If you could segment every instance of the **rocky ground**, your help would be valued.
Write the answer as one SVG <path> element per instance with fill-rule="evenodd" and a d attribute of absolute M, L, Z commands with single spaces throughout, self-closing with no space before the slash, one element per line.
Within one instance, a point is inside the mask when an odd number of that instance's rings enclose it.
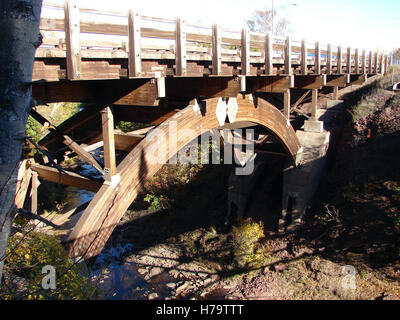
<path fill-rule="evenodd" d="M 343 124 L 343 130 L 335 149 L 334 155 L 330 155 L 327 171 L 321 182 L 314 200 L 306 214 L 304 227 L 294 233 L 281 235 L 274 233 L 272 226 L 265 225 L 265 236 L 260 243 L 263 253 L 263 262 L 256 267 L 245 270 L 237 267 L 232 261 L 231 232 L 222 228 L 226 208 L 226 169 L 211 177 L 211 182 L 198 186 L 182 204 L 174 209 L 150 214 L 146 211 L 128 213 L 108 243 L 108 249 L 93 266 L 92 279 L 103 289 L 103 298 L 126 299 L 357 299 L 395 300 L 400 298 L 400 170 L 399 166 L 400 148 L 400 97 L 389 91 L 381 90 L 367 93 L 361 89 L 355 102 L 355 92 L 344 97 L 348 115 Z M 263 203 L 269 190 L 260 188 L 260 194 L 254 197 L 253 201 Z M 266 213 L 260 213 L 260 206 L 254 206 L 258 209 L 249 215 L 261 220 Z"/>

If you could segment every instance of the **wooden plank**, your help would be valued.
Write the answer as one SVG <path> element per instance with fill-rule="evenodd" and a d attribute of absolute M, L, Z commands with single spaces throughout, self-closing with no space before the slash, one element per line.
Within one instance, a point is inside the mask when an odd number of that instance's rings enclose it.
<path fill-rule="evenodd" d="M 67 0 L 65 3 L 65 33 L 66 37 L 67 77 L 70 80 L 79 80 L 81 77 L 81 63 L 80 40 L 80 33 L 79 8 L 77 0 Z"/>
<path fill-rule="evenodd" d="M 379 55 L 378 50 L 375 54 L 374 59 L 374 73 L 377 74 L 378 74 L 378 63 Z"/>
<path fill-rule="evenodd" d="M 213 97 L 236 97 L 240 92 L 240 82 L 238 78 L 230 77 L 187 77 L 183 78 L 178 77 L 174 78 L 166 78 L 166 95 L 169 97 L 184 97 L 192 99 L 202 97 L 206 98 Z"/>
<path fill-rule="evenodd" d="M 187 71 L 186 52 L 186 38 L 185 21 L 180 18 L 177 18 L 176 21 L 176 53 L 175 57 L 176 69 L 176 75 L 178 76 L 182 76 L 186 75 Z"/>
<path fill-rule="evenodd" d="M 292 67 L 291 63 L 292 65 L 291 45 L 291 41 L 289 36 L 287 36 L 285 44 L 285 54 L 284 63 L 285 69 L 284 67 L 285 73 L 285 74 L 290 75 L 292 75 L 293 74 Z"/>
<path fill-rule="evenodd" d="M 352 74 L 350 78 L 350 84 L 353 85 L 360 85 L 364 84 L 364 83 L 367 79 L 367 75 L 365 74 Z"/>
<path fill-rule="evenodd" d="M 327 73 L 328 75 L 332 74 L 333 69 L 332 66 L 332 45 L 330 44 L 328 44 L 327 51 L 328 51 L 327 54 Z"/>
<path fill-rule="evenodd" d="M 86 162 L 92 166 L 101 173 L 103 174 L 103 169 L 97 161 L 89 152 L 85 151 L 83 147 L 82 147 L 74 141 L 68 136 L 64 134 L 64 139 L 63 143 L 67 146 L 73 151 L 78 154 L 78 155 L 82 160 Z"/>
<path fill-rule="evenodd" d="M 250 77 L 246 77 L 246 86 L 247 92 L 251 93 L 256 92 L 271 92 L 282 93 L 287 91 L 288 89 L 293 88 L 294 84 L 294 76 L 289 76 L 283 75 L 285 76 L 266 76 Z"/>
<path fill-rule="evenodd" d="M 351 51 L 351 47 L 348 47 L 347 50 L 347 54 L 346 61 L 347 59 L 346 65 L 347 69 L 347 73 L 350 74 L 352 73 L 352 62 Z"/>
<path fill-rule="evenodd" d="M 326 85 L 326 75 L 295 75 L 294 78 L 294 87 L 292 88 L 299 89 L 307 89 L 305 90 L 312 89 L 320 89 L 324 86 Z"/>
<path fill-rule="evenodd" d="M 301 42 L 301 74 L 303 75 L 307 75 L 308 70 L 307 67 L 307 52 L 306 41 L 304 38 Z"/>
<path fill-rule="evenodd" d="M 40 178 L 49 181 L 86 190 L 94 192 L 98 191 L 102 185 L 100 181 L 89 179 L 73 172 L 65 171 L 65 173 L 60 173 L 57 169 L 37 164 L 30 163 L 31 170 L 38 173 Z"/>
<path fill-rule="evenodd" d="M 150 80 L 152 79 L 135 78 L 137 79 L 92 80 L 70 81 L 41 82 L 33 84 L 33 97 L 41 104 L 60 102 L 80 102 L 106 105 L 110 105 L 114 103 L 129 105 L 152 106 L 158 105 L 157 89 L 157 85 Z"/>
<path fill-rule="evenodd" d="M 116 162 L 115 152 L 114 131 L 114 122 L 113 115 L 111 109 L 108 107 L 101 111 L 102 121 L 102 127 L 104 146 L 104 176 L 105 180 L 111 182 L 113 176 L 117 175 Z"/>
<path fill-rule="evenodd" d="M 342 74 L 342 68 L 343 68 L 342 64 L 343 56 L 342 51 L 342 47 L 340 46 L 338 46 L 337 59 L 337 72 L 338 74 Z"/>
<path fill-rule="evenodd" d="M 250 75 L 250 37 L 249 33 L 247 29 L 242 29 L 241 38 L 241 75 L 246 76 Z"/>
<path fill-rule="evenodd" d="M 222 46 L 221 27 L 216 24 L 215 23 L 212 27 L 212 74 L 217 76 L 221 74 L 222 51 Z"/>
<path fill-rule="evenodd" d="M 327 75 L 327 78 L 325 86 L 328 87 L 346 87 L 350 80 L 349 76 L 347 75 Z"/>
<path fill-rule="evenodd" d="M 321 42 L 317 41 L 315 43 L 315 49 L 314 56 L 315 54 L 314 69 L 315 67 L 314 73 L 318 75 L 322 74 L 321 73 L 321 56 L 320 43 Z"/>
<path fill-rule="evenodd" d="M 265 74 L 268 75 L 273 75 L 274 72 L 273 67 L 273 38 L 270 33 L 267 33 L 266 37 L 265 38 Z"/>
<path fill-rule="evenodd" d="M 129 76 L 130 78 L 137 77 L 141 76 L 142 72 L 141 57 L 141 42 L 140 38 L 141 34 L 141 27 L 140 22 L 141 18 L 140 15 L 132 10 L 129 10 L 128 21 L 128 35 L 129 47 L 128 64 Z"/>
<path fill-rule="evenodd" d="M 136 134 L 126 133 L 114 131 L 114 135 L 115 149 L 117 150 L 130 152 L 145 136 L 143 133 L 142 135 Z M 86 151 L 90 150 L 94 150 L 96 149 L 104 146 L 104 142 L 101 134 L 97 138 L 92 141 L 91 140 L 91 145 L 84 148 Z"/>
<path fill-rule="evenodd" d="M 359 74 L 360 72 L 360 61 L 359 50 L 357 47 L 355 50 L 355 68 L 354 72 L 355 74 Z"/>
<path fill-rule="evenodd" d="M 30 117 L 31 116 L 43 126 L 48 127 L 52 126 L 51 122 L 47 119 L 44 117 L 34 109 L 33 110 L 33 107 L 29 113 Z"/>
<path fill-rule="evenodd" d="M 30 168 L 28 166 L 28 160 L 24 160 L 20 162 L 20 164 L 17 177 L 17 181 L 15 199 L 15 204 L 17 209 L 22 209 L 24 204 L 27 193 L 28 188 L 31 180 L 32 172 Z"/>

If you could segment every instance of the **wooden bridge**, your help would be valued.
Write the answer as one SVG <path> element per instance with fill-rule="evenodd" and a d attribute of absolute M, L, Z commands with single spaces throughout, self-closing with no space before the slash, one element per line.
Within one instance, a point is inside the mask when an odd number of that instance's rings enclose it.
<path fill-rule="evenodd" d="M 78 1 L 66 1 L 65 7 L 45 4 L 42 11 L 41 30 L 44 34 L 43 43 L 36 53 L 33 74 L 33 95 L 38 104 L 61 102 L 84 102 L 86 107 L 57 127 L 34 110 L 30 113 L 36 120 L 50 128 L 50 133 L 39 142 L 40 147 L 46 150 L 53 159 L 62 158 L 67 148 L 101 173 L 105 180 L 98 180 L 62 170 L 47 161 L 21 166 L 16 205 L 20 206 L 32 176 L 32 210 L 36 210 L 37 178 L 97 192 L 87 207 L 81 207 L 54 221 L 60 225 L 71 256 L 89 258 L 99 254 L 113 230 L 146 181 L 154 175 L 169 158 L 159 153 L 161 161 L 151 162 L 149 158 L 160 150 L 159 132 L 164 133 L 167 139 L 161 142 L 168 148 L 170 144 L 168 132 L 171 121 L 175 122 L 178 131 L 192 129 L 199 135 L 208 130 L 215 134 L 220 130 L 251 127 L 256 129 L 256 148 L 265 152 L 284 152 L 294 163 L 301 146 L 292 125 L 300 104 L 311 101 L 311 112 L 307 116 L 311 122 L 317 122 L 317 102 L 320 95 L 332 94 L 332 99 L 337 99 L 340 88 L 355 84 L 362 84 L 368 77 L 385 73 L 389 65 L 389 58 L 382 54 L 327 44 L 292 41 L 289 37 L 282 39 L 254 32 L 225 30 L 217 25 L 209 26 L 193 25 L 181 19 L 172 20 L 143 16 L 133 11 L 124 13 L 100 11 L 88 8 L 79 8 Z M 131 121 L 149 124 L 148 128 L 129 133 L 123 133 L 113 129 L 116 121 Z M 98 163 L 90 151 L 102 147 L 104 151 L 104 167 Z M 178 136 L 177 150 L 183 148 L 194 137 Z M 115 150 L 125 151 L 127 156 L 117 164 Z"/>

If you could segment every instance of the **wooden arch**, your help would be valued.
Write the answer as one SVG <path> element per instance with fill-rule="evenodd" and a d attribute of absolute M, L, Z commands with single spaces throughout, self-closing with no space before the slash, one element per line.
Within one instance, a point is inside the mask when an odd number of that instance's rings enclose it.
<path fill-rule="evenodd" d="M 195 131 L 198 136 L 207 131 L 221 126 L 216 115 L 219 98 L 208 99 L 199 109 L 190 105 L 167 120 L 157 127 L 158 130 L 152 130 L 146 136 L 125 158 L 119 165 L 117 169 L 121 179 L 116 186 L 104 183 L 82 215 L 66 239 L 71 257 L 82 257 L 86 260 L 99 254 L 114 229 L 130 205 L 137 196 L 147 180 L 157 173 L 164 163 L 154 163 L 151 158 L 159 151 L 160 145 L 156 141 L 160 130 L 168 136 L 170 122 L 175 121 L 178 132 L 189 129 Z M 301 145 L 291 125 L 279 110 L 264 100 L 241 95 L 237 97 L 238 109 L 235 122 L 253 122 L 270 130 L 283 145 L 294 162 Z M 177 139 L 177 151 L 182 148 L 193 139 L 191 137 L 182 137 Z M 170 141 L 165 141 L 167 147 Z"/>

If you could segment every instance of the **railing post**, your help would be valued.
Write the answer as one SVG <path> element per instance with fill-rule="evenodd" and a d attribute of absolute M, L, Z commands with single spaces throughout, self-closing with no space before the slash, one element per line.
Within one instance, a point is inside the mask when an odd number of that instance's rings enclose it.
<path fill-rule="evenodd" d="M 265 74 L 268 75 L 273 75 L 273 38 L 271 34 L 269 32 L 266 36 L 265 41 Z"/>
<path fill-rule="evenodd" d="M 352 66 L 351 51 L 351 47 L 348 47 L 347 50 L 347 73 L 350 74 L 352 73 Z"/>
<path fill-rule="evenodd" d="M 176 51 L 175 55 L 176 67 L 176 75 L 178 76 L 182 76 L 186 75 L 187 70 L 186 55 L 186 40 L 185 21 L 180 19 L 181 18 L 177 18 L 176 21 Z"/>
<path fill-rule="evenodd" d="M 368 73 L 371 74 L 373 73 L 372 67 L 373 59 L 372 51 L 369 52 L 368 63 Z"/>
<path fill-rule="evenodd" d="M 241 42 L 241 65 L 242 73 L 240 73 L 244 76 L 246 76 L 250 75 L 250 37 L 249 33 L 247 29 L 242 29 Z"/>
<path fill-rule="evenodd" d="M 357 47 L 355 50 L 355 74 L 359 74 L 360 69 L 360 65 L 359 65 L 360 63 L 359 50 Z"/>
<path fill-rule="evenodd" d="M 220 27 L 216 24 L 215 23 L 212 27 L 212 74 L 215 75 L 220 75 L 221 73 L 221 67 L 222 55 L 221 51 L 222 47 L 222 42 L 221 31 Z"/>
<path fill-rule="evenodd" d="M 142 72 L 141 59 L 141 45 L 140 40 L 141 34 L 140 19 L 140 15 L 132 10 L 129 10 L 128 23 L 129 52 L 128 60 L 129 60 L 129 78 L 137 77 L 141 76 Z"/>
<path fill-rule="evenodd" d="M 327 74 L 332 74 L 332 45 L 330 44 L 328 44 L 327 49 Z"/>
<path fill-rule="evenodd" d="M 362 70 L 361 72 L 362 74 L 366 74 L 367 73 L 366 70 L 366 51 L 365 48 L 362 52 L 362 67 L 361 65 Z"/>
<path fill-rule="evenodd" d="M 384 75 L 385 72 L 384 67 L 385 66 L 384 63 L 384 55 L 382 52 L 381 56 L 380 67 L 380 71 L 381 75 Z"/>
<path fill-rule="evenodd" d="M 343 57 L 342 52 L 342 47 L 340 46 L 338 46 L 337 59 L 337 72 L 338 74 L 342 74 L 342 67 L 343 69 L 342 65 L 342 61 Z"/>
<path fill-rule="evenodd" d="M 290 75 L 292 75 L 293 74 L 292 69 L 292 64 L 291 59 L 292 61 L 291 52 L 291 43 L 290 38 L 291 37 L 287 36 L 285 46 L 285 62 L 284 60 L 285 68 L 285 74 Z"/>
<path fill-rule="evenodd" d="M 307 50 L 306 41 L 304 38 L 301 42 L 301 74 L 303 75 L 307 75 Z"/>
<path fill-rule="evenodd" d="M 378 68 L 379 64 L 378 63 L 379 55 L 378 50 L 375 54 L 374 67 L 374 73 L 377 74 L 378 74 Z"/>
<path fill-rule="evenodd" d="M 66 0 L 64 5 L 65 21 L 66 50 L 67 70 L 67 76 L 68 80 L 78 80 L 82 78 L 81 67 L 81 61 L 80 38 L 80 27 L 79 8 L 77 0 Z"/>
<path fill-rule="evenodd" d="M 319 41 L 316 41 L 315 44 L 315 59 L 314 63 L 315 69 L 315 74 L 320 75 L 321 73 L 321 56 L 320 45 Z"/>

